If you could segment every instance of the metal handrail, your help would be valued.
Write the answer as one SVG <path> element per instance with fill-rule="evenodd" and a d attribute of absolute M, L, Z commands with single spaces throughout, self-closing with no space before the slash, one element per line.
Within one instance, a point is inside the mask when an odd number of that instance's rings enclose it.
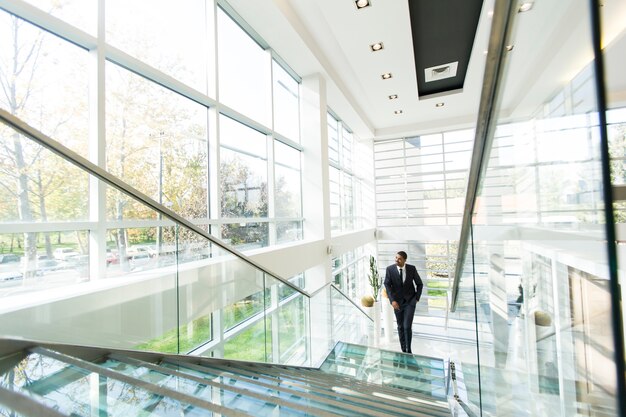
<path fill-rule="evenodd" d="M 150 208 L 177 223 L 193 231 L 223 249 L 233 254 L 250 265 L 275 278 L 294 290 L 309 298 L 309 294 L 295 285 L 252 260 L 242 253 L 230 247 L 225 243 L 206 232 L 191 222 L 108 172 L 55 140 L 51 138 L 5 110 L 0 108 L 0 120 L 15 130 L 61 157 L 72 164 L 96 177 L 102 181 L 127 195 L 141 202 Z"/>
<path fill-rule="evenodd" d="M 369 320 L 373 322 L 373 319 L 356 303 L 349 297 L 338 287 L 333 283 L 332 282 L 328 282 L 311 293 L 310 296 L 312 298 L 320 292 L 329 286 L 333 288 L 337 291 L 348 301 L 352 304 L 366 316 Z"/>
<path fill-rule="evenodd" d="M 500 96 L 500 87 L 507 52 L 506 45 L 512 31 L 517 2 L 509 0 L 495 0 L 489 44 L 477 121 L 474 144 L 468 181 L 462 224 L 455 269 L 450 308 L 451 313 L 455 311 L 457 302 L 461 275 L 463 269 L 470 236 L 472 216 L 480 178 L 485 168 L 485 162 L 490 152 L 495 128 L 493 121 L 498 107 Z"/>

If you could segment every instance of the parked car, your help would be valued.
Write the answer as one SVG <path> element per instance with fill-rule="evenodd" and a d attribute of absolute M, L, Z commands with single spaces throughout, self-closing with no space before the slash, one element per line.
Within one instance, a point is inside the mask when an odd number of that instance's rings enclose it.
<path fill-rule="evenodd" d="M 20 270 L 28 276 L 33 275 L 37 276 L 41 276 L 47 273 L 51 272 L 56 271 L 63 268 L 62 262 L 54 259 L 47 259 L 47 257 L 38 257 L 38 259 L 27 264 L 27 258 L 23 257 L 20 264 Z"/>
<path fill-rule="evenodd" d="M 59 248 L 55 249 L 53 255 L 55 259 L 59 260 L 64 261 L 69 257 L 81 255 L 78 252 L 71 248 L 66 247 L 64 248 Z"/>
<path fill-rule="evenodd" d="M 20 256 L 10 253 L 8 254 L 0 254 L 0 264 L 2 264 L 15 263 L 20 261 Z"/>
<path fill-rule="evenodd" d="M 107 250 L 106 257 L 106 265 L 108 266 L 114 264 L 119 264 L 119 255 L 117 251 Z"/>
<path fill-rule="evenodd" d="M 152 248 L 146 245 L 137 245 L 129 248 L 127 252 L 129 258 L 135 255 L 145 253 L 149 255 L 152 258 L 156 256 L 156 251 Z"/>
<path fill-rule="evenodd" d="M 129 258 L 129 265 L 132 271 L 133 270 L 134 270 L 142 267 L 150 263 L 152 259 L 148 253 L 137 253 Z"/>
<path fill-rule="evenodd" d="M 9 272 L 1 272 L 0 275 L 0 284 L 3 284 L 16 283 L 22 280 L 23 279 L 23 275 L 21 272 L 17 271 L 11 271 Z"/>
<path fill-rule="evenodd" d="M 62 266 L 60 262 L 54 259 L 43 259 L 37 261 L 37 275 L 41 275 L 61 269 Z"/>

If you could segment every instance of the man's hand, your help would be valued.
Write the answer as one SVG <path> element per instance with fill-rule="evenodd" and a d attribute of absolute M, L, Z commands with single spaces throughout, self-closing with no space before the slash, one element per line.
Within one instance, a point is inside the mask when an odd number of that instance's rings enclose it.
<path fill-rule="evenodd" d="M 400 307 L 397 301 L 392 301 L 392 303 L 391 304 L 394 310 L 399 310 L 400 308 Z"/>

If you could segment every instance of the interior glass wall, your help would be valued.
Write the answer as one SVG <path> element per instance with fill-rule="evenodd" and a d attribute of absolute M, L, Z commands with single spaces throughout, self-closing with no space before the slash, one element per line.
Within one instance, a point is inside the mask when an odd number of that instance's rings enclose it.
<path fill-rule="evenodd" d="M 515 28 L 508 42 L 516 47 L 507 55 L 493 135 L 487 138 L 490 145 L 481 171 L 478 193 L 473 205 L 471 234 L 463 271 L 456 314 L 467 314 L 475 318 L 477 357 L 457 357 L 466 389 L 462 397 L 478 415 L 579 416 L 619 415 L 617 363 L 625 359 L 616 356 L 615 317 L 612 307 L 611 280 L 616 276 L 609 271 L 609 246 L 615 243 L 607 240 L 607 211 L 602 171 L 601 130 L 596 92 L 596 77 L 602 77 L 589 62 L 593 59 L 590 9 L 584 4 L 538 5 L 529 12 L 515 14 Z M 544 55 L 537 41 L 547 47 L 559 39 L 558 53 Z M 538 20 L 552 23 L 551 30 L 538 35 L 534 23 Z M 625 49 L 606 48 L 607 59 L 624 55 Z M 619 124 L 613 118 L 612 141 L 619 141 Z M 617 150 L 613 165 L 620 165 L 621 157 Z M 606 6 L 615 9 L 615 3 Z"/>

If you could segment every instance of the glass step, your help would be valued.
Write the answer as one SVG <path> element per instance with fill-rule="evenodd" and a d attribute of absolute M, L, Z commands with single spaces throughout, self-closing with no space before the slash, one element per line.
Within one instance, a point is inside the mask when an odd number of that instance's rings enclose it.
<path fill-rule="evenodd" d="M 192 416 L 212 416 L 211 412 L 198 409 L 191 405 L 167 398 L 141 388 L 135 385 L 109 378 L 40 353 L 33 352 L 29 354 L 12 369 L 1 376 L 0 383 L 4 388 L 26 395 L 35 401 L 66 415 L 80 416 L 85 415 L 116 416 L 124 416 L 144 414 L 154 416 L 170 416 L 176 413 Z"/>
<path fill-rule="evenodd" d="M 157 365 L 115 355 L 104 361 L 101 365 L 141 380 L 152 383 L 220 405 L 232 410 L 261 417 L 278 415 L 285 416 L 315 416 L 305 409 L 287 403 L 273 393 L 265 392 L 260 394 L 252 384 L 245 387 L 234 386 L 230 380 L 214 381 L 210 378 L 179 374 L 175 370 Z"/>
<path fill-rule="evenodd" d="M 201 365 L 184 363 L 173 363 L 163 362 L 162 366 L 174 369 L 204 378 L 211 378 L 215 381 L 228 381 L 228 383 L 243 387 L 251 385 L 257 389 L 263 388 L 271 392 L 279 392 L 287 399 L 300 401 L 316 408 L 343 415 L 362 415 L 366 416 L 383 415 L 388 415 L 389 408 L 380 405 L 381 401 L 377 403 L 368 401 L 356 401 L 348 396 L 340 394 L 332 390 L 332 386 L 327 379 L 319 388 L 309 384 L 278 377 L 273 377 L 253 372 L 246 371 L 243 367 L 222 365 L 215 363 L 205 363 Z M 407 408 L 404 413 L 402 405 L 398 403 L 398 407 L 394 411 L 393 416 L 405 416 L 414 415 L 414 408 Z"/>
<path fill-rule="evenodd" d="M 200 364 L 169 357 L 141 355 L 150 362 L 132 358 L 125 352 L 111 354 L 101 350 L 100 356 L 91 354 L 85 357 L 98 358 L 97 364 L 44 348 L 36 347 L 0 361 L 0 388 L 8 390 L 15 397 L 22 395 L 61 415 L 70 416 L 94 415 L 103 416 L 187 416 L 194 417 L 219 415 L 230 416 L 329 416 L 338 415 L 354 417 L 419 416 L 450 416 L 447 402 L 426 399 L 414 393 L 360 381 L 341 374 L 325 373 L 313 368 L 214 360 L 202 360 Z M 18 411 L 7 411 L 8 415 L 19 417 Z M 4 414 L 0 404 L 0 416 Z"/>
<path fill-rule="evenodd" d="M 429 396 L 435 399 L 446 399 L 445 368 L 444 360 L 433 358 L 388 351 L 362 346 L 338 343 L 319 369 L 325 372 L 346 375 L 357 379 L 384 386 L 413 391 L 413 392 Z"/>
<path fill-rule="evenodd" d="M 316 369 L 306 368 L 295 368 L 278 365 L 258 364 L 245 363 L 239 366 L 244 368 L 250 373 L 263 376 L 277 378 L 297 384 L 305 384 L 308 388 L 321 390 L 332 395 L 341 395 L 359 403 L 364 402 L 368 403 L 373 402 L 379 405 L 389 402 L 392 406 L 414 410 L 417 404 L 421 409 L 430 410 L 426 415 L 442 415 L 449 416 L 450 412 L 447 399 L 439 399 L 432 396 L 393 387 L 370 384 L 341 374 L 325 373 Z"/>

